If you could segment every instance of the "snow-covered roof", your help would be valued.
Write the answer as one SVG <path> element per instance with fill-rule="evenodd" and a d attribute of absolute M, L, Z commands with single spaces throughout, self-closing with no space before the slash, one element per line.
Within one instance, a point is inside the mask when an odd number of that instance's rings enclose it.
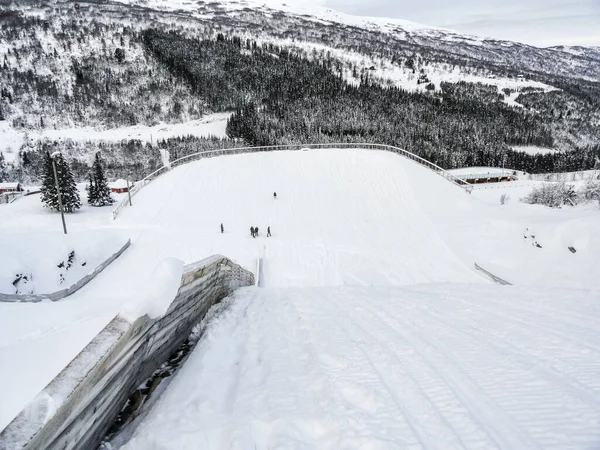
<path fill-rule="evenodd" d="M 17 182 L 1 182 L 0 185 L 0 189 L 16 189 L 19 187 L 19 183 Z"/>
<path fill-rule="evenodd" d="M 111 189 L 112 188 L 120 189 L 124 188 L 127 188 L 127 181 L 124 179 L 119 179 L 110 184 Z"/>
<path fill-rule="evenodd" d="M 447 170 L 455 176 L 466 175 L 490 176 L 507 175 L 511 175 L 514 171 L 511 169 L 504 169 L 496 167 L 483 167 L 480 166 L 476 167 L 469 167 Z"/>

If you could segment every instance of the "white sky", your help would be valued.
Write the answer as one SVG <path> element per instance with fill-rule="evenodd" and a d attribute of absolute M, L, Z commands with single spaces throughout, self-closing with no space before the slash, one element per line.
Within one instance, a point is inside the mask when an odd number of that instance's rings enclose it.
<path fill-rule="evenodd" d="M 325 6 L 350 14 L 369 16 L 391 17 L 413 21 L 418 23 L 452 29 L 464 33 L 522 42 L 540 47 L 563 44 L 568 45 L 593 45 L 600 46 L 600 0 L 448 0 L 323 0 Z"/>

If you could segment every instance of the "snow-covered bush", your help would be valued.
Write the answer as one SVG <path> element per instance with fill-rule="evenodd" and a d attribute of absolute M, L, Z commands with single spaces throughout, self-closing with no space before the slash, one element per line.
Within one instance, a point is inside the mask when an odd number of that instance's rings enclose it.
<path fill-rule="evenodd" d="M 586 183 L 578 192 L 579 197 L 581 202 L 597 202 L 600 209 L 600 181 L 592 180 L 588 180 Z"/>
<path fill-rule="evenodd" d="M 507 204 L 510 199 L 510 196 L 507 194 L 505 193 L 501 195 L 500 200 L 501 205 L 503 205 Z"/>
<path fill-rule="evenodd" d="M 564 205 L 575 206 L 578 202 L 578 196 L 573 186 L 563 183 L 545 183 L 534 189 L 525 197 L 520 200 L 523 202 L 533 204 L 540 204 L 555 208 L 559 208 Z"/>

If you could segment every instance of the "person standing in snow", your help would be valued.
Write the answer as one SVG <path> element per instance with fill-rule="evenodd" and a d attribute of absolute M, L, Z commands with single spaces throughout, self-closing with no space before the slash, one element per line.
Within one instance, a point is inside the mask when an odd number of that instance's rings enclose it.
<path fill-rule="evenodd" d="M 224 231 L 224 227 L 222 223 L 220 225 L 221 232 L 223 235 Z"/>
<path fill-rule="evenodd" d="M 275 191 L 273 195 L 274 199 L 278 198 L 277 197 L 277 195 Z"/>
<path fill-rule="evenodd" d="M 255 235 L 255 230 L 253 226 L 250 227 L 251 235 L 254 239 Z"/>
<path fill-rule="evenodd" d="M 255 237 L 258 237 L 259 235 L 259 228 L 257 227 L 255 227 Z"/>
<path fill-rule="evenodd" d="M 271 237 L 270 225 L 269 227 L 268 225 L 267 230 L 267 237 Z"/>

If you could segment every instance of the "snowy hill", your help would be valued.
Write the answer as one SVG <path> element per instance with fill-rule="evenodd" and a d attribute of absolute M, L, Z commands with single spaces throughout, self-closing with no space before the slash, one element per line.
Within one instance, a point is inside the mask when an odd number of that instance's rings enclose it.
<path fill-rule="evenodd" d="M 560 46 L 543 49 L 515 42 L 463 34 L 454 31 L 394 18 L 368 17 L 345 14 L 325 6 L 325 2 L 317 0 L 306 0 L 290 2 L 279 0 L 227 0 L 216 3 L 209 0 L 202 0 L 195 2 L 184 0 L 115 0 L 120 3 L 137 6 L 163 12 L 171 12 L 197 18 L 211 18 L 218 19 L 228 15 L 244 22 L 244 13 L 258 13 L 267 18 L 288 19 L 299 18 L 323 25 L 335 25 L 343 27 L 352 27 L 368 31 L 387 35 L 395 40 L 401 40 L 413 45 L 426 47 L 430 50 L 449 51 L 467 57 L 477 54 L 479 58 L 492 61 L 497 64 L 505 63 L 514 67 L 522 65 L 521 69 L 525 69 L 527 65 L 539 67 L 550 73 L 572 76 L 580 70 L 592 79 L 597 81 L 600 74 L 600 68 L 595 64 L 590 65 L 587 56 L 598 52 L 592 47 L 570 47 Z M 570 57 L 565 59 L 563 52 L 569 53 Z M 513 56 L 513 61 L 509 62 L 509 55 Z"/>
<path fill-rule="evenodd" d="M 458 291 L 488 286 L 491 282 L 473 269 L 474 262 L 518 285 L 579 289 L 580 297 L 592 300 L 600 286 L 592 268 L 597 266 L 600 244 L 596 231 L 598 212 L 595 206 L 555 210 L 512 202 L 506 205 L 472 196 L 421 166 L 391 153 L 367 150 L 316 150 L 308 151 L 261 153 L 213 158 L 178 167 L 149 184 L 134 197 L 134 206 L 124 209 L 116 221 L 110 221 L 108 211 L 83 212 L 66 218 L 77 229 L 105 229 L 131 238 L 132 244 L 128 251 L 79 292 L 60 302 L 32 305 L 0 304 L 0 365 L 12 369 L 0 372 L 0 395 L 3 400 L 0 419 L 0 428 L 7 424 L 129 301 L 153 295 L 152 272 L 165 258 L 175 257 L 189 263 L 216 253 L 224 254 L 254 272 L 259 258 L 263 260 L 262 286 L 279 288 L 300 287 L 331 288 L 385 286 L 429 291 L 441 283 L 462 284 Z M 15 233 L 26 222 L 32 231 L 60 230 L 57 215 L 41 214 L 38 199 L 27 198 L 1 208 L 20 209 L 0 224 L 3 234 Z M 559 308 L 570 291 L 552 290 Z M 582 314 L 592 315 L 591 302 L 581 303 Z M 506 291 L 489 291 L 500 305 Z M 250 237 L 249 226 L 259 226 L 259 238 Z M 536 234 L 542 248 L 534 247 L 530 234 Z M 505 296 L 519 298 L 521 290 L 515 290 Z M 572 254 L 567 247 L 575 246 L 578 253 Z M 267 226 L 271 227 L 272 237 L 266 237 Z M 219 225 L 224 224 L 225 232 L 221 235 Z M 577 339 L 589 339 L 588 334 Z"/>

